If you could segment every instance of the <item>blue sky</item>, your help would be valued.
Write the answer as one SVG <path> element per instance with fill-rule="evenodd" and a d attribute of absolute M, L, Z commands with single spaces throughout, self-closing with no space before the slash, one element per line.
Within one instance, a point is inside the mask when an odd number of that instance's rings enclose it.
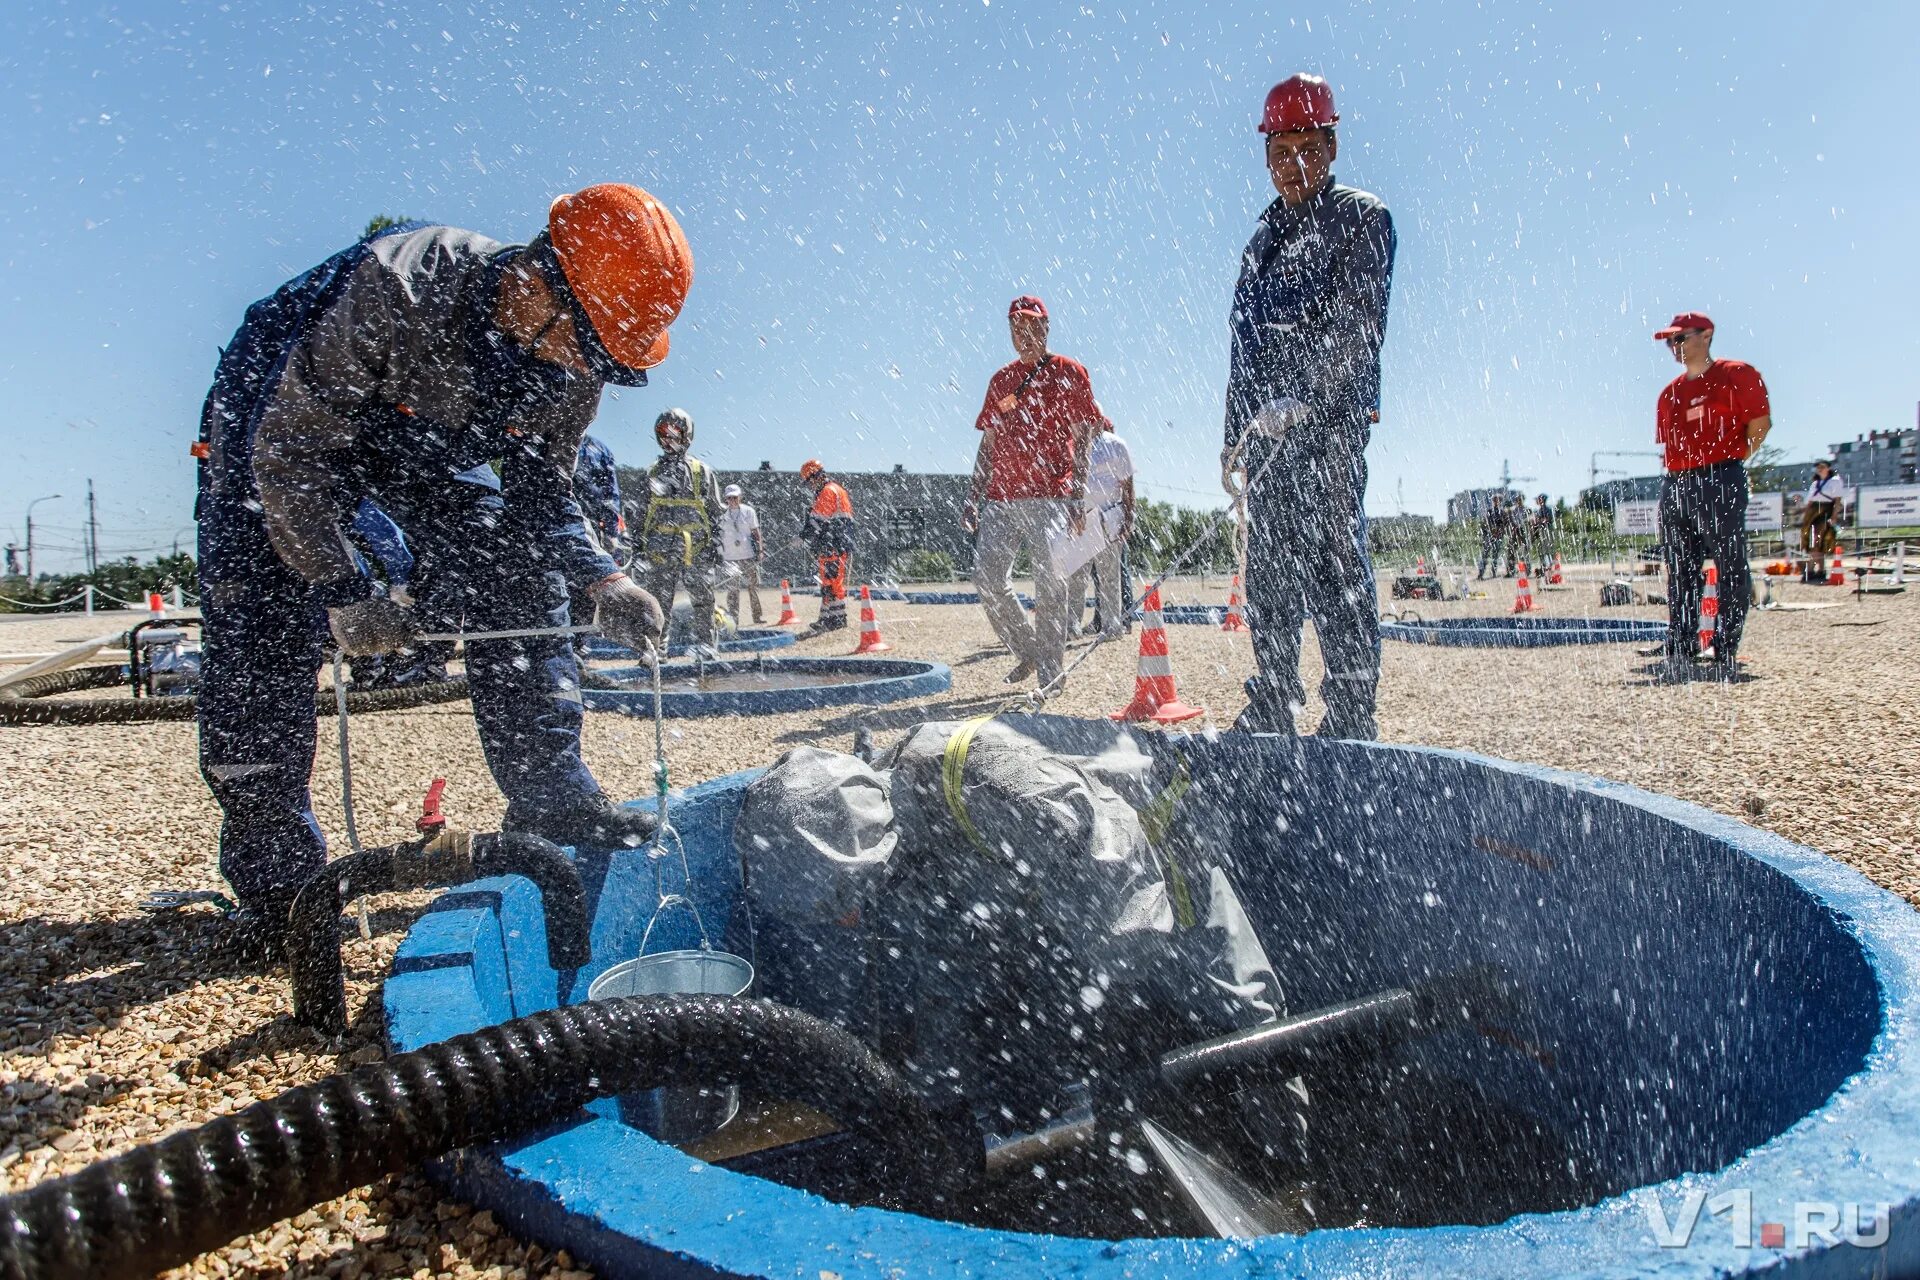
<path fill-rule="evenodd" d="M 43 567 L 71 565 L 87 476 L 98 483 L 105 552 L 169 545 L 191 518 L 190 443 L 214 360 L 247 303 L 350 240 L 373 212 L 415 215 L 524 240 L 555 193 L 607 178 L 644 184 L 676 208 L 696 252 L 696 286 L 654 386 L 609 398 L 598 431 L 625 460 L 645 459 L 653 413 L 675 403 L 695 413 L 701 453 L 724 465 L 964 468 L 987 375 L 1009 357 L 1006 300 L 1031 290 L 1050 302 L 1056 349 L 1086 362 L 1154 497 L 1211 505 L 1225 371 L 1225 313 L 1239 250 L 1270 193 L 1252 126 L 1268 84 L 1299 68 L 1329 76 L 1344 114 L 1339 178 L 1379 193 L 1395 212 L 1401 242 L 1368 507 L 1440 514 L 1448 493 L 1495 478 L 1503 461 L 1556 495 L 1585 485 L 1591 450 L 1648 448 L 1654 395 L 1674 370 L 1648 332 L 1678 308 L 1708 309 L 1719 322 L 1718 352 L 1758 364 L 1775 394 L 1776 440 L 1797 457 L 1860 431 L 1914 424 L 1920 384 L 1919 134 L 1912 101 L 1920 5 L 1725 5 L 1019 3 L 435 5 L 97 4 L 10 5 L 0 17 L 5 200 L 0 201 L 0 359 L 8 462 L 0 519 L 14 539 L 30 497 L 64 494 L 36 511 Z"/>

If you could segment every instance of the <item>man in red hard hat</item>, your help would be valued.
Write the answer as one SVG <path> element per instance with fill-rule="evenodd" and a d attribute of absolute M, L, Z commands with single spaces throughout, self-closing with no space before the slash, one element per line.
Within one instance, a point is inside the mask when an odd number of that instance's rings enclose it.
<path fill-rule="evenodd" d="M 1260 123 L 1266 167 L 1278 197 L 1265 209 L 1245 251 L 1233 303 L 1221 482 L 1231 496 L 1246 490 L 1248 529 L 1246 600 L 1258 673 L 1247 682 L 1248 703 L 1236 729 L 1291 734 L 1306 692 L 1298 670 L 1301 631 L 1307 618 L 1314 621 L 1324 661 L 1322 735 L 1372 740 L 1380 653 L 1374 576 L 1366 547 L 1365 450 L 1379 410 L 1380 366 L 1396 243 L 1391 215 L 1378 197 L 1333 181 L 1338 119 L 1330 86 L 1318 76 L 1299 73 L 1269 91 Z"/>
<path fill-rule="evenodd" d="M 846 488 L 829 476 L 821 462 L 809 458 L 800 468 L 801 479 L 815 495 L 802 527 L 802 538 L 809 544 L 816 558 L 822 609 L 816 621 L 800 634 L 803 639 L 847 627 L 846 594 L 854 532 L 853 506 Z"/>
<path fill-rule="evenodd" d="M 1668 582 L 1669 628 L 1658 678 L 1672 683 L 1693 678 L 1700 657 L 1697 623 L 1705 583 L 1704 564 L 1711 559 L 1718 567 L 1719 620 L 1707 675 L 1722 680 L 1737 679 L 1737 654 L 1751 592 L 1746 530 L 1749 493 L 1745 462 L 1771 429 L 1769 393 L 1759 372 L 1749 364 L 1712 357 L 1713 321 L 1701 312 L 1683 312 L 1655 333 L 1685 370 L 1663 389 L 1656 405 L 1656 440 L 1662 446 L 1665 472 L 1660 493 L 1659 522 Z"/>
<path fill-rule="evenodd" d="M 581 444 L 607 382 L 638 386 L 667 354 L 669 329 L 691 285 L 692 256 L 677 220 L 656 197 L 632 185 L 608 182 L 558 198 L 531 243 L 515 246 L 448 225 L 402 224 L 373 232 L 253 305 L 221 356 L 203 414 L 197 509 L 205 657 L 199 719 L 202 774 L 224 813 L 219 864 L 242 905 L 233 938 L 243 952 L 271 954 L 283 936 L 292 894 L 326 863 L 326 847 L 307 794 L 315 747 L 315 691 L 328 637 L 349 657 L 407 651 L 429 627 L 372 579 L 341 533 L 361 501 L 372 501 L 395 522 L 434 581 L 438 607 L 470 631 L 548 630 L 569 621 L 568 587 L 588 593 L 608 637 L 639 647 L 662 633 L 661 609 L 593 540 L 571 485 Z M 599 849 L 638 845 L 651 834 L 651 817 L 611 803 L 581 759 L 580 672 L 565 634 L 474 642 L 465 655 L 476 726 L 489 768 L 507 799 L 506 827 Z"/>

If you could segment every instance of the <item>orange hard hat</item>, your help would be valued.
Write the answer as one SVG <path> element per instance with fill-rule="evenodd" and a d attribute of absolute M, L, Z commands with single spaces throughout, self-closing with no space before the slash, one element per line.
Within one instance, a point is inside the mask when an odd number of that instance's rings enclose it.
<path fill-rule="evenodd" d="M 1330 128 L 1339 122 L 1331 89 L 1324 77 L 1300 72 L 1273 86 L 1266 99 L 1259 131 L 1263 133 L 1294 132 L 1317 128 Z"/>
<path fill-rule="evenodd" d="M 644 370 L 664 361 L 669 348 L 667 330 L 682 308 L 693 278 L 693 258 L 681 227 L 666 206 L 648 192 L 628 184 L 605 182 L 556 199 L 550 209 L 546 238 L 577 318 L 585 320 L 587 332 L 576 331 L 590 364 L 604 380 L 644 383 Z"/>
<path fill-rule="evenodd" d="M 818 460 L 809 459 L 802 464 L 799 470 L 799 474 L 803 480 L 810 480 L 816 476 L 824 473 L 825 469 Z"/>

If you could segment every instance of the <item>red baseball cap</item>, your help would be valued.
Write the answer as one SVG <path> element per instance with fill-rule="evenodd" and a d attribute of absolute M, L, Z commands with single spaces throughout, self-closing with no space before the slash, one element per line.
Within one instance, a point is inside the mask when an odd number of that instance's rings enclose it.
<path fill-rule="evenodd" d="M 1714 325 L 1710 318 L 1703 313 L 1693 312 L 1675 314 L 1668 327 L 1655 331 L 1654 336 L 1656 340 L 1666 340 L 1682 332 L 1690 330 L 1701 330 L 1710 331 L 1714 329 Z"/>
<path fill-rule="evenodd" d="M 1046 306 L 1038 297 L 1031 295 L 1023 295 L 1013 300 L 1009 307 L 1008 317 L 1023 314 L 1037 316 L 1044 319 L 1048 317 Z"/>

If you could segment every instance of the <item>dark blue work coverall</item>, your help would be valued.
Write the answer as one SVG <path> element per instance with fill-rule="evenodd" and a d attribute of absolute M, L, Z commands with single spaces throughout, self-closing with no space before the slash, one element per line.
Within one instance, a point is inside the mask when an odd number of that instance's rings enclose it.
<path fill-rule="evenodd" d="M 582 439 L 572 482 L 574 493 L 590 531 L 600 547 L 617 563 L 625 565 L 629 554 L 616 460 L 610 448 L 599 439 L 589 435 Z M 593 621 L 593 603 L 585 590 L 576 588 L 570 592 L 570 605 L 575 622 L 586 623 Z M 585 652 L 585 636 L 576 640 L 576 650 Z"/>
<path fill-rule="evenodd" d="M 1378 615 L 1373 572 L 1366 546 L 1366 448 L 1379 405 L 1380 365 L 1396 242 L 1390 213 L 1376 196 L 1330 182 L 1296 208 L 1277 198 L 1265 211 L 1245 251 L 1232 309 L 1230 367 L 1225 420 L 1225 446 L 1230 452 L 1265 404 L 1285 399 L 1300 401 L 1311 412 L 1280 441 L 1249 439 L 1243 458 L 1250 480 L 1246 597 L 1258 674 L 1247 682 L 1249 726 L 1264 731 L 1293 732 L 1293 709 L 1306 701 L 1298 666 L 1302 623 L 1314 620 L 1327 672 L 1321 690 L 1328 711 L 1320 732 L 1344 738 L 1372 739 L 1379 663 Z"/>
<path fill-rule="evenodd" d="M 326 640 L 326 609 L 376 594 L 342 532 L 361 500 L 372 500 L 403 531 L 419 572 L 433 575 L 437 603 L 473 631 L 560 626 L 568 622 L 567 584 L 591 584 L 617 571 L 590 536 L 571 488 L 579 442 L 597 410 L 602 384 L 532 358 L 492 323 L 501 277 L 519 248 L 447 226 L 407 226 L 355 244 L 254 305 L 222 355 L 203 414 L 198 510 L 205 663 L 200 711 L 202 774 L 223 810 L 220 870 L 243 900 L 271 902 L 324 865 L 325 849 L 307 791 L 315 747 L 314 697 Z M 579 671 L 565 637 L 475 643 L 466 654 L 474 714 L 489 768 L 509 801 L 509 821 L 595 802 L 601 792 L 580 757 Z"/>

